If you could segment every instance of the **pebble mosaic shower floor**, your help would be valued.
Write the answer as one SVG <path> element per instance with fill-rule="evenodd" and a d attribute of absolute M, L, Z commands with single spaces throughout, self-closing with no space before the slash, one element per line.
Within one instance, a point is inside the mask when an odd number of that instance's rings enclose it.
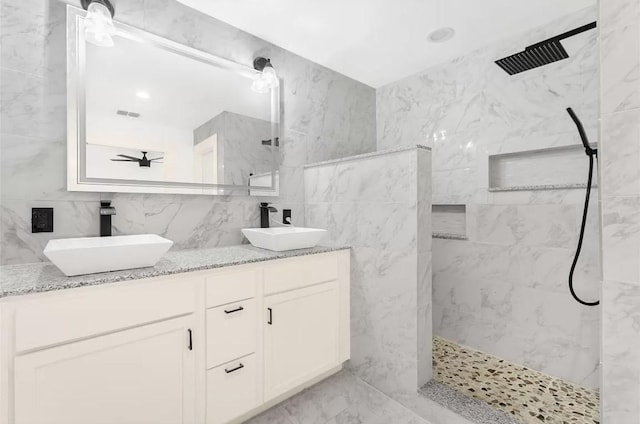
<path fill-rule="evenodd" d="M 539 372 L 457 344 L 437 337 L 434 340 L 434 379 L 469 396 L 482 401 L 513 416 L 524 424 L 552 423 L 557 424 L 596 424 L 600 423 L 599 412 L 599 393 L 544 374 Z"/>

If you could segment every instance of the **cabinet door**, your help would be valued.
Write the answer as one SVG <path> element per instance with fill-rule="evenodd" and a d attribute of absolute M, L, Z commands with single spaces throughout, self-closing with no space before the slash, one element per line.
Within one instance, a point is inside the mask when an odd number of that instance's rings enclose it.
<path fill-rule="evenodd" d="M 160 424 L 193 423 L 195 410 L 195 354 L 190 345 L 190 333 L 194 320 L 190 315 L 157 323 L 15 357 L 15 424 Z"/>
<path fill-rule="evenodd" d="M 265 297 L 265 332 L 264 336 L 265 384 L 265 402 L 339 365 L 338 355 L 339 349 L 339 305 L 337 281 Z"/>

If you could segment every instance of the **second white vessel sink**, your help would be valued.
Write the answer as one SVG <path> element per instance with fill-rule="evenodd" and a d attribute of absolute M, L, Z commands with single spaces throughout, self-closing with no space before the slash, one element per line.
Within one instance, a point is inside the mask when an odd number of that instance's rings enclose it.
<path fill-rule="evenodd" d="M 107 237 L 93 237 L 50 240 L 44 250 L 44 255 L 67 276 L 71 276 L 137 268 L 154 266 L 171 247 L 173 242 L 157 235 L 151 234 L 143 234 L 141 235 L 131 235 Z"/>
<path fill-rule="evenodd" d="M 273 228 L 260 228 L 242 229 L 243 234 L 253 246 L 274 251 L 283 251 L 307 248 L 315 247 L 322 239 L 325 235 L 327 231 L 322 229 L 307 228 L 299 227 L 275 227 Z"/>

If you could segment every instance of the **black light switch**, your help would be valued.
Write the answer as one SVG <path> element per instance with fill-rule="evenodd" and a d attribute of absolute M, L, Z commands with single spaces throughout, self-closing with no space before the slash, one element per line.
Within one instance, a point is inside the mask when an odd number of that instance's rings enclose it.
<path fill-rule="evenodd" d="M 53 232 L 53 208 L 32 208 L 32 233 L 49 232 Z"/>

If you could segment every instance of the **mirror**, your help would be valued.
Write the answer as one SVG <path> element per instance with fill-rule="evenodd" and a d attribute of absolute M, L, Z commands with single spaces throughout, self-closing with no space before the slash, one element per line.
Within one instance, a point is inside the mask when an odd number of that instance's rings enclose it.
<path fill-rule="evenodd" d="M 102 47 L 86 42 L 84 36 L 84 11 L 70 7 L 68 14 L 69 81 L 68 85 L 69 123 L 69 190 L 201 194 L 221 194 L 231 191 L 259 195 L 277 194 L 279 137 L 279 91 L 277 87 L 266 93 L 252 91 L 252 83 L 259 73 L 253 69 L 175 43 L 116 22 L 117 33 L 112 47 Z"/>

